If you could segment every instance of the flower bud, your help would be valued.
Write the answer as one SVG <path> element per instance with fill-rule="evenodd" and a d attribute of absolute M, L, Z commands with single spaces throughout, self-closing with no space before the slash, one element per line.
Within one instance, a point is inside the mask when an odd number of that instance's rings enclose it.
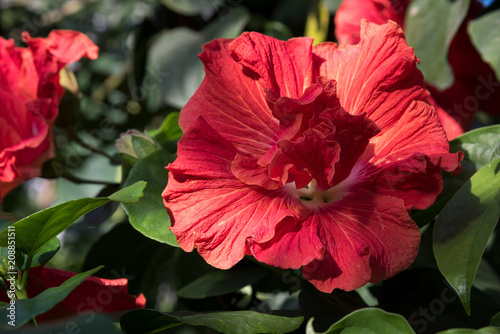
<path fill-rule="evenodd" d="M 160 144 L 148 135 L 139 131 L 133 129 L 128 131 L 125 133 L 121 134 L 120 138 L 115 143 L 118 153 L 122 159 L 129 164 L 133 165 L 140 159 L 145 157 L 154 151 L 161 148 Z"/>

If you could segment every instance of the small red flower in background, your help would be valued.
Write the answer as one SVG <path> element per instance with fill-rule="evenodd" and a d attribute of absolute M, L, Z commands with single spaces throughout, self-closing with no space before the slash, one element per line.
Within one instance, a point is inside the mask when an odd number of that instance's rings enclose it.
<path fill-rule="evenodd" d="M 139 308 L 144 308 L 146 301 L 142 293 L 138 298 L 127 293 L 127 279 L 104 279 L 91 276 L 86 279 L 78 286 L 61 302 L 47 312 L 36 317 L 37 322 L 47 322 L 75 315 L 86 315 L 92 312 L 103 313 L 107 313 L 116 312 Z M 77 274 L 56 269 L 48 268 L 39 266 L 30 269 L 27 285 L 28 298 L 32 298 L 49 288 L 59 286 L 70 278 Z M 4 292 L 0 294 L 0 301 L 9 302 L 7 295 Z"/>
<path fill-rule="evenodd" d="M 92 59 L 97 59 L 98 49 L 88 37 L 77 31 L 53 30 L 47 38 L 31 38 L 28 33 L 23 33 L 23 40 L 28 44 L 27 48 L 16 47 L 13 40 L 6 40 L 0 37 L 0 103 L 2 107 L 0 111 L 0 201 L 8 192 L 21 183 L 40 174 L 42 164 L 54 156 L 54 147 L 52 131 L 52 126 L 58 113 L 58 105 L 63 94 L 64 90 L 59 83 L 59 71 L 70 62 L 74 62 L 85 56 Z"/>
<path fill-rule="evenodd" d="M 481 56 L 473 45 L 467 31 L 467 24 L 479 15 L 483 8 L 482 4 L 476 0 L 472 0 L 467 16 L 451 42 L 448 54 L 448 59 L 453 71 L 455 82 L 450 88 L 441 91 L 431 85 L 427 86 L 431 93 L 429 101 L 435 108 L 450 140 L 469 130 L 472 124 L 474 112 L 479 109 L 492 114 L 499 114 L 500 94 L 491 91 L 491 87 L 500 85 L 492 68 L 482 60 Z M 358 43 L 360 36 L 360 24 L 362 18 L 374 23 L 382 24 L 392 19 L 403 28 L 409 0 L 344 0 L 338 10 L 335 17 L 335 34 L 339 42 L 353 44 Z"/>
<path fill-rule="evenodd" d="M 442 189 L 441 169 L 452 171 L 459 167 L 460 155 L 450 154 L 447 138 L 433 109 L 427 102 L 428 95 L 412 49 L 407 46 L 401 29 L 393 22 L 381 26 L 363 22 L 359 45 L 320 44 L 313 47 L 310 38 L 296 38 L 285 42 L 255 33 L 245 33 L 235 40 L 217 39 L 205 45 L 200 57 L 204 63 L 206 75 L 200 87 L 181 112 L 180 124 L 185 134 L 179 142 L 177 160 L 169 166 L 169 182 L 163 193 L 164 201 L 173 221 L 172 229 L 180 246 L 187 252 L 196 248 L 209 264 L 224 269 L 232 267 L 247 254 L 264 263 L 284 268 L 302 268 L 304 276 L 322 291 L 329 292 L 336 288 L 349 290 L 390 277 L 410 265 L 416 256 L 420 240 L 420 231 L 408 214 L 412 208 L 423 209 L 431 205 Z"/>

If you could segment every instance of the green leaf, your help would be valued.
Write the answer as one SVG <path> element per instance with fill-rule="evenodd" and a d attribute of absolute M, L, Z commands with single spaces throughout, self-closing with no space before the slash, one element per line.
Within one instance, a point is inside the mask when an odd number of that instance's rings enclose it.
<path fill-rule="evenodd" d="M 118 191 L 108 197 L 110 200 L 123 203 L 137 203 L 144 195 L 143 191 L 147 184 L 147 182 L 143 181 L 139 181 Z"/>
<path fill-rule="evenodd" d="M 281 333 L 288 333 L 299 328 L 303 321 L 303 317 L 286 317 L 271 315 L 250 311 L 220 312 L 197 314 L 181 316 L 172 314 L 166 314 L 151 310 L 134 310 L 127 313 L 121 317 L 120 322 L 122 329 L 131 334 L 138 334 L 153 333 L 182 324 L 208 327 L 222 333 L 233 334 Z"/>
<path fill-rule="evenodd" d="M 80 217 L 112 200 L 120 202 L 124 202 L 137 201 L 141 196 L 146 183 L 142 181 L 131 185 L 130 188 L 124 188 L 113 194 L 107 198 L 85 198 L 67 202 L 52 207 L 35 213 L 11 225 L 15 227 L 16 248 L 28 255 L 33 256 L 56 236 L 67 228 Z M 8 231 L 4 230 L 0 235 L 0 247 L 4 247 L 8 245 Z M 51 245 L 47 246 L 46 250 L 54 249 L 56 245 L 54 240 Z"/>
<path fill-rule="evenodd" d="M 314 45 L 324 42 L 328 36 L 330 16 L 329 9 L 326 4 L 322 1 L 318 0 L 310 1 L 310 5 L 305 28 L 304 36 L 311 37 L 314 39 Z"/>
<path fill-rule="evenodd" d="M 34 255 L 53 238 L 63 231 L 80 217 L 108 202 L 109 198 L 97 198 L 93 199 L 85 198 L 60 204 L 50 208 L 37 212 L 13 224 L 15 228 L 16 238 L 16 247 L 24 253 L 28 255 Z M 8 240 L 7 229 L 0 233 L 0 246 L 4 247 L 8 245 Z"/>
<path fill-rule="evenodd" d="M 500 200 L 500 158 L 482 168 L 470 178 L 442 210 L 435 223 L 433 234 L 433 248 L 439 269 L 451 285 L 457 292 L 468 314 L 470 314 L 470 289 L 489 238 L 498 221 Z"/>
<path fill-rule="evenodd" d="M 59 250 L 61 246 L 59 239 L 57 237 L 53 237 L 52 239 L 38 250 L 34 255 L 32 260 L 31 267 L 36 267 L 44 264 L 48 262 Z M 25 264 L 27 260 L 27 256 L 25 254 L 24 262 Z"/>
<path fill-rule="evenodd" d="M 202 299 L 207 297 L 216 296 L 236 291 L 250 284 L 257 282 L 268 274 L 266 270 L 256 267 L 250 267 L 252 268 L 247 268 L 228 270 L 224 270 L 212 272 L 205 275 L 192 282 L 180 289 L 177 293 L 181 298 Z"/>
<path fill-rule="evenodd" d="M 15 322 L 17 328 L 25 324 L 31 319 L 50 310 L 69 295 L 72 291 L 88 277 L 102 268 L 100 267 L 75 275 L 57 287 L 48 288 L 35 297 L 28 299 L 17 300 L 15 304 Z M 8 319 L 9 312 L 8 308 L 10 305 L 0 308 L 0 315 L 1 319 Z M 2 322 L 0 328 L 4 329 L 9 328 L 6 324 Z"/>
<path fill-rule="evenodd" d="M 445 198 L 436 202 L 426 209 L 418 211 L 411 215 L 412 220 L 420 227 L 422 227 L 431 222 L 432 222 L 452 197 L 453 196 L 449 196 Z"/>
<path fill-rule="evenodd" d="M 161 33 L 154 42 L 149 52 L 146 67 L 154 70 L 158 77 L 155 84 L 144 88 L 149 90 L 153 96 L 158 96 L 162 98 L 163 102 L 177 108 L 182 108 L 198 88 L 204 76 L 203 64 L 197 56 L 202 50 L 202 45 L 216 38 L 235 38 L 240 34 L 249 20 L 250 16 L 247 10 L 241 6 L 234 9 L 224 16 L 224 20 L 215 20 L 201 31 L 197 32 L 184 27 L 175 28 Z"/>
<path fill-rule="evenodd" d="M 494 315 L 496 316 L 493 316 L 490 322 L 490 326 L 493 326 L 500 327 L 500 312 L 498 313 Z"/>
<path fill-rule="evenodd" d="M 60 242 L 58 238 L 54 237 L 46 244 L 34 255 L 32 260 L 31 267 L 36 267 L 44 264 L 48 262 L 57 252 L 60 248 Z M 4 230 L 11 224 L 15 223 L 16 219 L 10 216 L 5 216 L 4 214 L 0 214 L 0 231 Z M 8 247 L 0 247 L 0 257 L 8 257 Z M 24 255 L 24 262 L 25 264 L 28 256 Z M 19 249 L 15 251 L 20 251 Z"/>
<path fill-rule="evenodd" d="M 498 327 L 485 327 L 477 330 L 475 329 L 466 329 L 462 328 L 456 329 L 452 329 L 438 332 L 437 334 L 497 334 L 500 332 L 500 328 Z"/>
<path fill-rule="evenodd" d="M 331 14 L 334 14 L 337 10 L 341 4 L 342 2 L 342 0 L 323 0 L 323 1 L 327 7 Z"/>
<path fill-rule="evenodd" d="M 220 5 L 225 2 L 222 0 L 162 0 L 162 3 L 171 10 L 180 14 L 184 15 L 191 16 L 199 14 L 204 11 L 216 11 Z"/>
<path fill-rule="evenodd" d="M 470 22 L 468 26 L 468 32 L 474 45 L 478 50 L 483 60 L 490 64 L 494 70 L 497 78 L 500 78 L 500 37 L 498 34 L 498 30 L 500 27 L 500 10 L 496 10 Z"/>
<path fill-rule="evenodd" d="M 177 140 L 183 135 L 182 131 L 178 123 L 180 114 L 179 112 L 170 112 L 166 117 L 160 126 L 156 129 L 148 131 L 149 135 L 150 135 L 162 145 L 167 142 Z"/>
<path fill-rule="evenodd" d="M 165 314 L 149 309 L 142 309 L 138 310 L 133 310 L 123 315 L 120 319 L 120 325 L 123 331 L 129 334 L 138 334 L 155 333 L 163 330 L 181 325 L 181 322 Z"/>
<path fill-rule="evenodd" d="M 119 334 L 121 333 L 107 316 L 100 314 L 90 314 L 87 316 L 66 318 L 60 321 L 52 322 L 48 324 L 38 324 L 38 327 L 23 328 L 20 332 L 23 334 L 45 334 L 49 333 L 58 334 L 62 333 L 83 334 L 94 334 L 98 333 L 115 334 Z"/>
<path fill-rule="evenodd" d="M 409 45 L 415 49 L 415 54 L 421 60 L 419 68 L 423 72 L 426 82 L 442 90 L 449 88 L 454 83 L 453 73 L 448 61 L 448 50 L 452 40 L 463 21 L 468 11 L 470 0 L 458 0 L 454 1 L 446 0 L 441 1 L 429 0 L 415 0 L 410 3 L 405 20 L 405 34 Z"/>
<path fill-rule="evenodd" d="M 129 217 L 130 222 L 133 227 L 144 235 L 154 240 L 174 246 L 178 246 L 176 240 L 175 236 L 168 228 L 170 225 L 170 219 L 163 203 L 162 193 L 167 183 L 168 177 L 168 171 L 164 169 L 169 163 L 173 161 L 173 157 L 165 151 L 160 149 L 150 154 L 146 157 L 138 161 L 130 171 L 125 182 L 125 186 L 136 183 L 141 180 L 147 181 L 147 185 L 144 191 L 144 197 L 140 199 L 137 203 L 123 205 Z"/>
<path fill-rule="evenodd" d="M 447 196 L 454 193 L 480 169 L 491 162 L 497 156 L 495 155 L 496 149 L 500 143 L 500 125 L 494 125 L 492 126 L 482 127 L 464 134 L 455 139 L 450 142 L 450 152 L 455 152 L 462 151 L 464 154 L 464 159 L 461 164 L 462 168 L 461 173 L 455 176 L 451 176 L 445 173 L 445 188 L 441 196 Z"/>
<path fill-rule="evenodd" d="M 413 334 L 415 333 L 405 318 L 400 315 L 383 311 L 383 310 L 376 308 L 367 308 L 355 311 L 346 316 L 333 325 L 325 332 L 320 334 L 335 334 L 339 333 L 350 334 L 384 334 L 391 333 L 406 334 L 404 333 Z M 306 334 L 316 334 L 312 326 L 309 322 Z"/>

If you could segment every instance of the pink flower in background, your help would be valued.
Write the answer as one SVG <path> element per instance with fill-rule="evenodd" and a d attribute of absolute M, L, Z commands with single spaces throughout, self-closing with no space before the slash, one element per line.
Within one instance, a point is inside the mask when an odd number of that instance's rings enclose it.
<path fill-rule="evenodd" d="M 128 279 L 104 279 L 91 276 L 86 279 L 78 286 L 61 302 L 47 312 L 36 317 L 38 322 L 47 322 L 75 315 L 79 315 L 88 314 L 92 311 L 98 313 L 105 313 L 116 312 L 145 307 L 146 300 L 142 294 L 137 297 L 128 294 L 127 289 Z M 29 299 L 35 297 L 47 289 L 59 286 L 77 274 L 66 271 L 39 266 L 30 269 L 27 285 L 27 291 Z M 5 292 L 0 295 L 0 300 L 4 302 L 10 302 Z"/>
<path fill-rule="evenodd" d="M 27 48 L 16 47 L 13 40 L 6 40 L 0 37 L 0 102 L 2 106 L 0 110 L 0 201 L 8 192 L 21 183 L 40 174 L 43 163 L 54 156 L 54 148 L 53 137 L 51 128 L 58 113 L 58 105 L 64 91 L 59 82 L 59 71 L 68 63 L 77 61 L 83 56 L 93 59 L 97 58 L 98 49 L 87 36 L 75 31 L 53 30 L 47 38 L 31 38 L 28 33 L 23 33 L 23 40 L 28 44 Z"/>
<path fill-rule="evenodd" d="M 461 155 L 449 153 L 448 141 L 436 114 L 427 101 L 428 95 L 412 49 L 406 45 L 402 30 L 393 21 L 381 26 L 364 22 L 361 27 L 360 43 L 356 45 L 319 44 L 313 47 L 310 38 L 297 38 L 284 42 L 256 33 L 245 33 L 233 40 L 218 39 L 206 44 L 200 57 L 204 64 L 206 75 L 200 87 L 181 112 L 180 125 L 185 134 L 179 142 L 177 160 L 167 167 L 170 171 L 168 184 L 162 195 L 173 222 L 172 229 L 180 246 L 186 251 L 196 249 L 209 264 L 224 269 L 232 267 L 247 254 L 264 263 L 284 268 L 302 269 L 305 278 L 322 291 L 329 292 L 336 288 L 349 290 L 390 277 L 409 266 L 417 255 L 420 239 L 419 229 L 409 216 L 411 208 L 423 209 L 432 204 L 442 189 L 441 170 L 453 171 L 458 169 Z"/>
<path fill-rule="evenodd" d="M 429 101 L 435 108 L 450 140 L 469 130 L 472 124 L 474 112 L 479 109 L 492 114 L 499 114 L 500 93 L 491 91 L 491 87 L 496 87 L 500 85 L 492 68 L 482 60 L 480 55 L 473 45 L 467 31 L 467 26 L 470 21 L 478 16 L 483 9 L 482 4 L 476 0 L 472 0 L 467 16 L 451 42 L 448 54 L 448 59 L 453 71 L 455 82 L 450 88 L 440 91 L 431 85 L 427 86 L 431 93 Z M 361 20 L 365 19 L 371 22 L 379 24 L 385 23 L 389 20 L 395 21 L 403 28 L 409 0 L 398 1 L 388 0 L 344 0 L 338 10 L 335 17 L 335 35 L 340 43 L 356 44 L 359 40 Z"/>

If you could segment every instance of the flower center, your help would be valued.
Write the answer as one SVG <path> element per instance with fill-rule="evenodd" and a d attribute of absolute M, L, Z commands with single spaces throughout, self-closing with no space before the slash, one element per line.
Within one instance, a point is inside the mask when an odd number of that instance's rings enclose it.
<path fill-rule="evenodd" d="M 351 177 L 350 177 L 332 187 L 328 189 L 320 189 L 316 180 L 314 179 L 304 188 L 297 189 L 295 182 L 287 183 L 284 187 L 290 195 L 300 200 L 303 205 L 311 209 L 316 209 L 340 200 L 349 194 L 349 190 L 351 183 Z"/>

